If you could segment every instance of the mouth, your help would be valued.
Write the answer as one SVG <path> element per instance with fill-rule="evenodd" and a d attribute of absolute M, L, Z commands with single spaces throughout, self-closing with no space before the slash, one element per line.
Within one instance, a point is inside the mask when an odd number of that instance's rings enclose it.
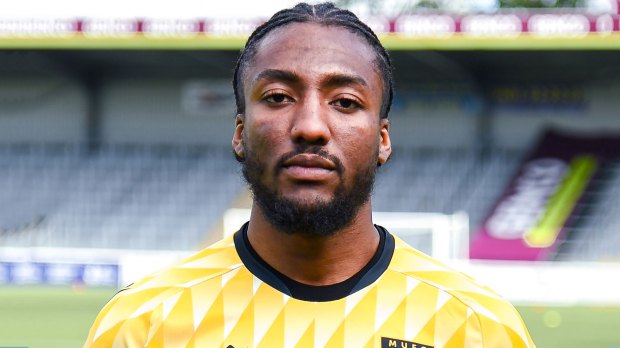
<path fill-rule="evenodd" d="M 311 154 L 303 153 L 294 156 L 284 161 L 283 166 L 285 168 L 296 167 L 312 168 L 316 168 L 328 170 L 336 170 L 336 164 L 332 161 L 319 155 L 315 154 Z"/>
<path fill-rule="evenodd" d="M 294 180 L 299 181 L 321 181 L 325 180 L 335 172 L 337 168 L 336 163 L 326 158 L 316 154 L 302 153 L 304 154 L 298 154 L 284 161 L 283 165 L 282 165 L 284 172 Z"/>

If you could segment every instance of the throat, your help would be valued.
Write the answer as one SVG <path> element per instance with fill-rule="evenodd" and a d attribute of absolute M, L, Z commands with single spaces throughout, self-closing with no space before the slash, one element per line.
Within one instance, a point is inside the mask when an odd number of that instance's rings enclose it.
<path fill-rule="evenodd" d="M 319 286 L 335 284 L 344 281 L 357 273 L 367 265 L 376 253 L 382 236 L 370 221 L 361 228 L 360 224 L 355 224 L 329 236 L 320 236 L 300 234 L 287 234 L 270 228 L 258 229 L 251 221 L 245 238 L 249 246 L 259 258 L 279 273 L 291 279 L 304 284 Z"/>

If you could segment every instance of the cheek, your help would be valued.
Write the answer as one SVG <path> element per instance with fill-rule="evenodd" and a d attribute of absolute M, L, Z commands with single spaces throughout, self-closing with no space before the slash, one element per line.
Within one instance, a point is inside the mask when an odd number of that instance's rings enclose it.
<path fill-rule="evenodd" d="M 368 153 L 369 150 L 374 149 L 378 147 L 380 133 L 377 125 L 369 123 L 363 123 L 365 124 L 351 125 L 340 132 L 340 136 L 344 145 L 348 148 L 352 148 L 353 152 Z"/>
<path fill-rule="evenodd" d="M 278 144 L 282 143 L 284 135 L 283 131 L 278 126 L 276 122 L 251 122 L 245 127 L 244 139 L 245 143 L 258 158 L 263 159 L 271 158 L 277 151 Z"/>
<path fill-rule="evenodd" d="M 351 127 L 340 134 L 342 147 L 343 156 L 342 160 L 350 163 L 348 164 L 354 168 L 361 168 L 367 166 L 369 162 L 376 161 L 376 157 L 378 152 L 379 142 L 379 131 L 377 127 L 369 127 L 367 125 L 364 127 Z"/>

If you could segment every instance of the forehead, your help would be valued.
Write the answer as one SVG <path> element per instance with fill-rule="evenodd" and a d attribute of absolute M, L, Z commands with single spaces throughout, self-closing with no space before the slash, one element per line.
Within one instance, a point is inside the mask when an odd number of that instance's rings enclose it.
<path fill-rule="evenodd" d="M 274 30 L 259 42 L 254 59 L 246 74 L 248 81 L 252 81 L 262 70 L 269 69 L 288 70 L 309 78 L 317 78 L 324 75 L 337 73 L 359 76 L 364 79 L 370 88 L 377 88 L 377 92 L 381 92 L 381 75 L 376 63 L 376 54 L 370 45 L 365 39 L 345 28 L 338 26 L 313 23 L 292 23 Z"/>

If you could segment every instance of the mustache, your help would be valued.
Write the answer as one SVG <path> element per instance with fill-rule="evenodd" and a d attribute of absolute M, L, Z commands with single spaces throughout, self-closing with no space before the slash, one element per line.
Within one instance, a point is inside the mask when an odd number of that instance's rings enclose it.
<path fill-rule="evenodd" d="M 330 154 L 321 146 L 314 145 L 298 144 L 293 151 L 286 153 L 280 157 L 276 164 L 276 170 L 277 172 L 281 171 L 284 167 L 284 163 L 288 160 L 295 156 L 302 154 L 312 154 L 317 155 L 334 163 L 336 168 L 335 169 L 339 176 L 343 175 L 344 168 L 340 159 L 334 155 Z"/>

